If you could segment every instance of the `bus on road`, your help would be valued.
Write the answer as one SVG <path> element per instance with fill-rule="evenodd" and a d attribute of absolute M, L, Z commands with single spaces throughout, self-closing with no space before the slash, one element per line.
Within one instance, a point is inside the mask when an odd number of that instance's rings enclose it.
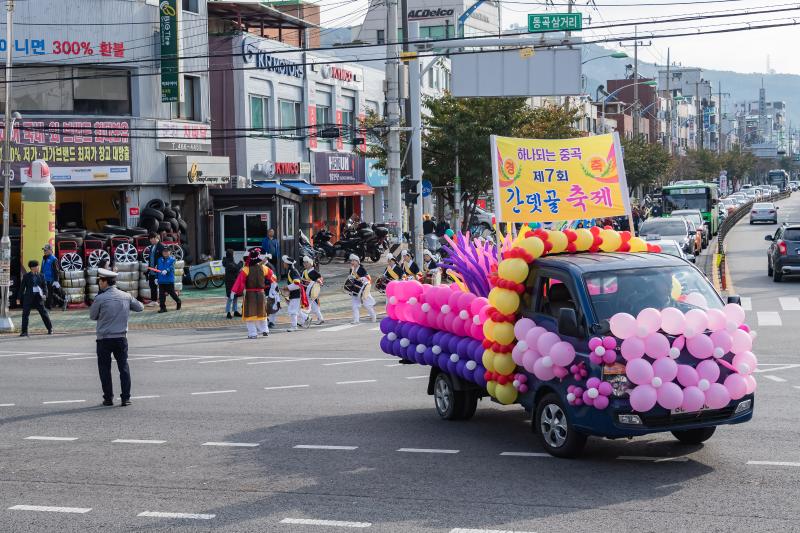
<path fill-rule="evenodd" d="M 717 185 L 710 183 L 705 183 L 700 180 L 683 181 L 673 185 L 662 187 L 662 203 L 663 209 L 662 216 L 670 216 L 672 211 L 690 209 L 697 209 L 701 212 L 704 222 L 707 226 L 711 235 L 717 235 L 719 221 L 718 212 L 716 206 L 719 201 L 719 195 Z"/>
<path fill-rule="evenodd" d="M 782 169 L 775 169 L 768 172 L 767 184 L 777 186 L 781 192 L 787 192 L 789 185 L 789 179 L 790 177 L 787 171 Z"/>

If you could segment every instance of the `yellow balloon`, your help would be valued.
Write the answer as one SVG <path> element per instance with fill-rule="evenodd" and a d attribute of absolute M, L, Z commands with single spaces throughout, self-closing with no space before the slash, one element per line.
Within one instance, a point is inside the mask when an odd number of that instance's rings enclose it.
<path fill-rule="evenodd" d="M 568 240 L 565 234 L 561 231 L 554 231 L 550 230 L 552 231 L 548 231 L 548 241 L 552 244 L 552 248 L 548 254 L 556 254 L 564 252 L 566 249 L 568 244 Z"/>
<path fill-rule="evenodd" d="M 500 278 L 516 282 L 517 283 L 524 283 L 528 277 L 529 271 L 527 263 L 521 258 L 504 259 L 498 266 L 498 274 Z"/>
<path fill-rule="evenodd" d="M 492 289 L 489 295 L 489 301 L 492 306 L 500 312 L 504 314 L 510 314 L 514 313 L 518 310 L 520 302 L 519 296 L 516 292 L 498 287 Z"/>
<path fill-rule="evenodd" d="M 502 322 L 496 324 L 494 328 L 494 340 L 499 343 L 503 345 L 509 345 L 514 341 L 515 337 L 513 326 L 513 324 L 508 322 Z"/>
<path fill-rule="evenodd" d="M 495 381 L 490 381 L 488 382 L 487 383 L 487 387 L 486 387 L 489 394 L 493 397 L 495 397 L 497 382 Z"/>
<path fill-rule="evenodd" d="M 517 365 L 513 360 L 510 354 L 496 354 L 493 359 L 494 371 L 502 375 L 508 375 L 515 371 Z"/>
<path fill-rule="evenodd" d="M 681 283 L 673 276 L 672 279 L 672 286 L 671 295 L 672 299 L 677 301 L 680 296 L 681 296 L 683 288 Z"/>
<path fill-rule="evenodd" d="M 600 231 L 600 236 L 602 240 L 600 245 L 600 249 L 605 252 L 613 252 L 618 250 L 622 242 L 621 237 L 617 231 L 605 229 Z"/>
<path fill-rule="evenodd" d="M 493 373 L 495 370 L 495 353 L 488 349 L 484 351 L 482 358 L 482 363 L 485 368 Z"/>
<path fill-rule="evenodd" d="M 535 259 L 541 257 L 544 252 L 544 245 L 541 239 L 537 237 L 528 237 L 521 241 L 519 245 L 522 248 L 530 255 Z"/>
<path fill-rule="evenodd" d="M 504 385 L 496 385 L 494 395 L 501 404 L 508 405 L 512 404 L 516 401 L 518 393 L 511 383 L 508 383 Z"/>
<path fill-rule="evenodd" d="M 590 231 L 584 228 L 580 228 L 576 230 L 577 238 L 575 244 L 577 251 L 582 252 L 586 251 L 593 245 L 594 237 Z"/>
<path fill-rule="evenodd" d="M 495 326 L 495 322 L 488 318 L 483 325 L 483 331 L 485 338 L 486 338 L 492 341 L 496 340 L 495 337 L 494 330 Z"/>
<path fill-rule="evenodd" d="M 632 252 L 647 252 L 647 246 L 645 241 L 638 237 L 633 237 L 629 240 L 630 250 Z"/>

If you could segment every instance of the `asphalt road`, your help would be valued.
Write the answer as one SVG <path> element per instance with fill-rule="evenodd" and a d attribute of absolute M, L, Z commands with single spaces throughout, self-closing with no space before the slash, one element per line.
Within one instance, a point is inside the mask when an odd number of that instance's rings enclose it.
<path fill-rule="evenodd" d="M 722 428 L 703 446 L 681 446 L 667 434 L 627 441 L 591 440 L 582 460 L 560 460 L 545 455 L 532 436 L 526 414 L 520 409 L 483 401 L 469 422 L 441 422 L 426 391 L 427 372 L 416 365 L 402 365 L 379 352 L 377 324 L 330 324 L 295 333 L 281 333 L 254 341 L 245 339 L 244 330 L 187 330 L 136 332 L 130 335 L 134 404 L 129 407 L 102 408 L 92 336 L 62 335 L 0 340 L 0 531 L 238 531 L 325 532 L 359 530 L 387 532 L 734 531 L 797 531 L 800 527 L 800 425 L 792 401 L 800 401 L 800 362 L 790 343 L 798 336 L 790 327 L 798 311 L 783 311 L 779 297 L 797 297 L 800 281 L 776 284 L 766 277 L 764 229 L 744 223 L 729 236 L 729 256 L 736 290 L 751 301 L 748 321 L 761 332 L 755 348 L 761 360 L 755 419 L 746 424 Z M 759 312 L 778 312 L 783 326 L 758 326 Z M 800 195 L 785 202 L 784 214 L 800 207 Z"/>

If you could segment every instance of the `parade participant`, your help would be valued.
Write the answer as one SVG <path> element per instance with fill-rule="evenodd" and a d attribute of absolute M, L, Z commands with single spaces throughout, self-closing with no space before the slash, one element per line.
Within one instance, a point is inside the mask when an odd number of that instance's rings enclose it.
<path fill-rule="evenodd" d="M 149 235 L 150 246 L 148 247 L 149 253 L 147 266 L 152 269 L 155 269 L 158 261 L 161 256 L 164 246 L 160 241 L 159 235 L 152 231 Z M 153 306 L 157 305 L 158 297 L 157 272 L 153 270 L 148 270 L 147 276 L 150 292 L 150 301 L 147 306 Z"/>
<path fill-rule="evenodd" d="M 309 314 L 315 315 L 317 319 L 317 325 L 324 324 L 324 319 L 320 309 L 319 292 L 324 282 L 324 280 L 320 273 L 314 268 L 314 262 L 309 256 L 303 256 L 303 262 L 305 269 L 302 275 L 305 286 L 306 294 L 308 298 L 310 310 Z"/>
<path fill-rule="evenodd" d="M 402 268 L 398 264 L 396 257 L 393 254 L 389 253 L 387 255 L 387 266 L 382 276 L 388 280 L 398 280 L 402 279 L 403 273 Z"/>
<path fill-rule="evenodd" d="M 282 261 L 287 271 L 286 277 L 289 294 L 289 302 L 287 308 L 291 321 L 290 327 L 287 328 L 287 332 L 297 331 L 298 321 L 304 327 L 310 327 L 311 317 L 301 309 L 301 305 L 305 299 L 305 293 L 302 288 L 302 279 L 300 274 L 295 265 L 295 261 L 284 254 Z"/>
<path fill-rule="evenodd" d="M 182 303 L 175 291 L 175 260 L 171 255 L 171 250 L 167 247 L 163 247 L 161 256 L 157 262 L 157 280 L 159 288 L 159 304 L 160 308 L 158 313 L 163 313 L 167 312 L 166 303 L 166 298 L 168 294 L 176 303 L 176 310 L 180 310 Z"/>
<path fill-rule="evenodd" d="M 260 248 L 254 248 L 249 251 L 247 263 L 241 270 L 233 287 L 232 291 L 239 295 L 243 294 L 243 300 L 242 315 L 248 331 L 248 339 L 256 339 L 260 332 L 264 337 L 269 335 L 266 313 L 265 291 L 270 284 L 276 281 L 273 271 L 262 263 Z"/>
<path fill-rule="evenodd" d="M 41 274 L 46 284 L 47 290 L 47 296 L 45 300 L 45 306 L 48 310 L 52 308 L 53 301 L 55 294 L 54 288 L 59 289 L 57 260 L 53 253 L 52 246 L 46 243 L 43 248 L 43 256 L 41 264 Z"/>
<path fill-rule="evenodd" d="M 404 276 L 409 279 L 414 279 L 419 272 L 420 271 L 418 266 L 413 260 L 412 256 L 408 250 L 403 250 L 401 254 L 401 265 L 403 272 Z"/>
<path fill-rule="evenodd" d="M 433 257 L 432 253 L 428 250 L 423 250 L 423 271 L 426 281 L 431 284 L 438 285 L 437 277 L 440 272 L 439 266 L 437 262 Z"/>
<path fill-rule="evenodd" d="M 140 312 L 144 309 L 143 305 L 129 294 L 116 288 L 117 273 L 104 269 L 98 269 L 97 276 L 99 291 L 89 310 L 90 319 L 97 322 L 96 328 L 98 367 L 104 399 L 103 406 L 113 406 L 113 392 L 111 372 L 111 360 L 112 354 L 117 363 L 120 376 L 121 394 L 121 406 L 130 405 L 131 379 L 127 361 L 128 355 L 127 331 L 130 311 Z"/>
<path fill-rule="evenodd" d="M 28 337 L 28 331 L 29 317 L 31 309 L 36 309 L 49 333 L 47 334 L 52 334 L 52 324 L 50 320 L 49 315 L 44 305 L 47 295 L 47 286 L 44 278 L 39 271 L 39 263 L 35 260 L 29 260 L 28 265 L 29 271 L 22 278 L 19 289 L 20 297 L 23 306 L 21 329 L 20 337 Z"/>
<path fill-rule="evenodd" d="M 232 319 L 232 316 L 241 317 L 241 315 L 238 311 L 237 303 L 238 297 L 232 290 L 234 284 L 243 265 L 242 261 L 236 262 L 233 249 L 226 249 L 226 255 L 223 259 L 222 263 L 225 270 L 224 279 L 226 295 L 226 319 Z M 231 313 L 233 310 L 233 316 Z"/>
<path fill-rule="evenodd" d="M 370 316 L 372 322 L 376 322 L 376 313 L 374 309 L 375 301 L 370 293 L 371 279 L 366 270 L 361 264 L 360 259 L 357 255 L 351 254 L 349 258 L 351 266 L 350 278 L 357 279 L 363 283 L 363 287 L 357 295 L 351 294 L 352 307 L 353 313 L 353 324 L 358 324 L 360 321 L 360 307 L 363 305 L 367 310 Z"/>

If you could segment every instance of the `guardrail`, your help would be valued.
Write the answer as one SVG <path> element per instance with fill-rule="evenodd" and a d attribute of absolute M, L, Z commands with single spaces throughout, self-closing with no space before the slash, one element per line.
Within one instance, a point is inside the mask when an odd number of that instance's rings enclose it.
<path fill-rule="evenodd" d="M 729 215 L 719 227 L 717 238 L 717 248 L 718 258 L 717 265 L 721 288 L 726 290 L 726 280 L 725 273 L 726 269 L 724 245 L 724 241 L 729 231 L 732 230 L 739 221 L 750 212 L 752 205 L 756 202 L 748 202 Z M 784 192 L 764 198 L 758 200 L 758 202 L 773 202 L 790 197 L 791 192 Z"/>

